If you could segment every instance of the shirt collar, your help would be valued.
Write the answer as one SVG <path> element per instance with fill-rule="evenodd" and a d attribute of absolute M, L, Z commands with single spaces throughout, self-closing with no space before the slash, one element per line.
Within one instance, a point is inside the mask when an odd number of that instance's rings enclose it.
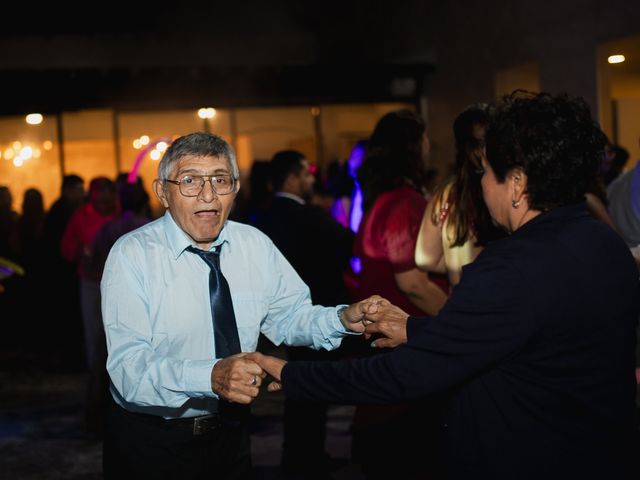
<path fill-rule="evenodd" d="M 288 198 L 302 205 L 305 205 L 306 203 L 304 199 L 294 194 L 286 192 L 276 192 L 275 195 L 276 197 L 287 198 Z"/>
<path fill-rule="evenodd" d="M 175 260 L 181 255 L 184 250 L 190 246 L 196 246 L 183 230 L 180 228 L 172 217 L 169 210 L 167 209 L 163 218 L 164 228 L 166 235 L 169 248 Z M 231 245 L 229 241 L 230 236 L 227 231 L 228 219 L 224 225 L 219 235 L 210 247 L 210 252 L 215 247 L 219 246 L 226 242 L 229 246 L 225 249 L 230 251 Z"/>

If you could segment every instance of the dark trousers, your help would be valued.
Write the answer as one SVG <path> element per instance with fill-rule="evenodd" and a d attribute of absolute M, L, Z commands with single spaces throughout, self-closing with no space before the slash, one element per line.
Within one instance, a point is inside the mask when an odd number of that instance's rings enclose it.
<path fill-rule="evenodd" d="M 282 464 L 285 471 L 308 471 L 310 465 L 319 470 L 326 470 L 330 466 L 325 464 L 328 460 L 325 444 L 327 415 L 329 404 L 325 402 L 301 401 L 289 399 L 285 397 L 283 419 L 283 451 Z M 322 350 L 318 351 L 304 347 L 287 347 L 286 351 L 288 360 L 296 361 L 300 360 L 311 361 L 336 360 L 340 358 L 341 352 Z"/>
<path fill-rule="evenodd" d="M 103 457 L 104 479 L 138 478 L 169 479 L 197 479 L 214 478 L 218 480 L 252 479 L 249 433 L 246 422 L 227 424 L 223 421 L 218 428 L 201 435 L 194 435 L 192 430 L 182 421 L 166 421 L 159 417 L 129 412 L 111 401 L 104 432 Z"/>

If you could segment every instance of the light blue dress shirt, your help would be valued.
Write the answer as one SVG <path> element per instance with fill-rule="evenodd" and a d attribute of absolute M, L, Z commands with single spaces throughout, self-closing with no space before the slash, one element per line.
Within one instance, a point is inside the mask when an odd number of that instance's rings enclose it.
<path fill-rule="evenodd" d="M 110 251 L 101 282 L 103 318 L 108 348 L 107 368 L 111 379 L 111 392 L 116 403 L 129 410 L 172 418 L 202 415 L 217 411 L 217 396 L 211 389 L 211 372 L 216 360 L 209 293 L 209 266 L 197 255 L 184 250 L 193 244 L 167 211 L 164 216 L 120 238 Z M 314 348 L 335 349 L 347 333 L 339 319 L 336 307 L 313 306 L 311 302 L 309 289 L 268 237 L 253 227 L 228 220 L 212 247 L 221 245 L 220 263 L 222 271 L 230 287 L 242 351 L 247 352 L 255 351 L 260 331 L 276 345 L 283 343 L 296 346 L 308 345 Z"/>

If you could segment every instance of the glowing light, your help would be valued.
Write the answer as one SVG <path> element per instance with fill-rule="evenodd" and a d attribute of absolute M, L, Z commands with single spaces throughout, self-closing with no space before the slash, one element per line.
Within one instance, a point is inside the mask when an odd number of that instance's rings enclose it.
<path fill-rule="evenodd" d="M 200 108 L 198 111 L 198 116 L 202 119 L 210 119 L 215 117 L 216 113 L 217 113 L 215 108 L 208 107 L 206 108 Z"/>
<path fill-rule="evenodd" d="M 19 141 L 14 141 L 12 145 L 12 146 L 15 151 L 19 151 L 22 147 L 22 143 Z"/>
<path fill-rule="evenodd" d="M 613 64 L 621 63 L 625 61 L 625 56 L 621 54 L 616 54 L 608 57 L 608 63 Z"/>
<path fill-rule="evenodd" d="M 362 265 L 360 257 L 354 256 L 350 258 L 350 263 L 352 268 L 355 273 L 360 273 L 362 269 Z"/>
<path fill-rule="evenodd" d="M 33 148 L 29 146 L 24 146 L 20 151 L 20 152 L 19 156 L 25 160 L 32 158 L 33 154 Z"/>
<path fill-rule="evenodd" d="M 168 146 L 167 142 L 161 141 L 159 142 L 158 142 L 155 148 L 160 152 L 165 152 L 168 147 Z"/>
<path fill-rule="evenodd" d="M 34 150 L 33 148 L 33 157 L 36 158 L 36 159 L 41 157 L 41 150 L 39 148 L 35 148 Z"/>
<path fill-rule="evenodd" d="M 158 143 L 163 142 L 168 143 L 170 139 L 164 138 L 153 141 L 147 146 L 138 153 L 135 161 L 134 165 L 129 173 L 128 180 L 129 183 L 135 183 L 136 181 L 137 175 L 143 160 L 147 155 Z"/>
<path fill-rule="evenodd" d="M 156 149 L 153 149 L 149 154 L 151 159 L 155 161 L 159 160 L 160 159 L 162 155 L 161 152 Z"/>
<path fill-rule="evenodd" d="M 23 165 L 24 161 L 25 160 L 18 156 L 13 159 L 13 163 L 15 167 L 20 167 Z"/>
<path fill-rule="evenodd" d="M 49 151 L 52 150 L 53 146 L 53 144 L 51 141 L 47 140 L 43 142 L 43 147 L 45 151 Z"/>
<path fill-rule="evenodd" d="M 353 232 L 357 232 L 363 215 L 363 210 L 362 206 L 363 198 L 363 194 L 360 186 L 358 182 L 356 172 L 364 160 L 364 158 L 366 151 L 366 146 L 361 140 L 353 147 L 348 160 L 348 169 L 349 175 L 353 178 L 355 186 L 352 196 L 352 202 L 349 225 Z"/>
<path fill-rule="evenodd" d="M 8 159 L 6 160 L 11 160 L 15 155 L 15 151 L 11 148 L 7 148 L 4 152 L 4 158 Z"/>
<path fill-rule="evenodd" d="M 135 139 L 133 142 L 133 146 L 135 149 L 139 149 L 142 148 L 142 144 L 140 140 L 141 139 Z"/>
<path fill-rule="evenodd" d="M 142 146 L 143 145 L 148 145 L 150 140 L 149 136 L 145 135 L 142 135 L 139 140 Z"/>
<path fill-rule="evenodd" d="M 25 120 L 27 124 L 34 125 L 38 125 L 42 123 L 43 119 L 43 115 L 39 113 L 33 113 L 26 115 Z"/>

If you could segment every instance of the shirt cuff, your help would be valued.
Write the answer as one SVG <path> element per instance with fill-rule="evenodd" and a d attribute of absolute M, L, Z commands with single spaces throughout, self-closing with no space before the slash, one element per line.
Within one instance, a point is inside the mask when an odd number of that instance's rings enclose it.
<path fill-rule="evenodd" d="M 340 314 L 343 309 L 348 307 L 349 305 L 344 304 L 340 304 L 335 307 L 335 313 L 334 318 L 336 322 L 335 329 L 341 334 L 338 336 L 342 337 L 345 335 L 362 335 L 361 333 L 355 332 L 349 329 L 347 329 L 340 318 Z"/>
<path fill-rule="evenodd" d="M 183 368 L 183 376 L 185 383 L 184 390 L 187 395 L 193 397 L 208 397 L 219 398 L 212 390 L 211 379 L 212 370 L 217 360 L 185 360 Z"/>

